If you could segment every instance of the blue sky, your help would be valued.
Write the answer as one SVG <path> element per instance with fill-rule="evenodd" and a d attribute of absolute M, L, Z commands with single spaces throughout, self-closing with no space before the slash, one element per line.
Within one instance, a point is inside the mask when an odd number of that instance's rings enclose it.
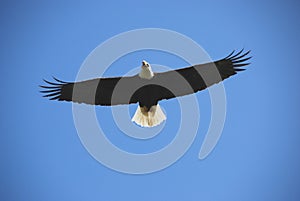
<path fill-rule="evenodd" d="M 228 1 L 186 1 L 181 3 L 156 1 L 130 1 L 126 2 L 108 1 L 25 1 L 2 1 L 0 6 L 1 44 L 1 118 L 0 128 L 1 186 L 0 194 L 1 200 L 74 200 L 245 200 L 299 200 L 300 173 L 299 146 L 299 98 L 298 67 L 300 26 L 299 5 L 296 1 Z M 195 141 L 183 157 L 170 167 L 155 173 L 143 175 L 132 175 L 116 172 L 102 165 L 91 156 L 80 141 L 73 120 L 71 103 L 51 102 L 41 97 L 38 86 L 43 78 L 50 79 L 52 75 L 67 81 L 74 80 L 81 65 L 90 52 L 104 41 L 120 33 L 131 30 L 150 27 L 169 29 L 186 35 L 202 46 L 214 60 L 222 58 L 234 49 L 252 49 L 252 63 L 246 71 L 224 82 L 227 100 L 227 116 L 222 136 L 212 153 L 205 160 L 198 160 L 198 153 L 210 120 L 210 100 L 207 91 L 201 92 L 196 95 L 201 113 L 200 126 Z M 180 119 L 180 115 L 177 99 L 160 103 L 168 113 L 175 108 L 165 124 L 164 130 L 156 137 L 147 141 L 133 139 L 125 136 L 116 126 L 111 115 L 110 108 L 100 107 L 96 109 L 98 118 L 106 117 L 102 124 L 110 140 L 117 146 L 125 150 L 136 153 L 148 153 L 162 148 L 173 139 Z M 140 65 L 142 59 L 176 68 L 182 67 L 185 63 L 174 56 L 158 52 L 142 51 L 127 56 L 119 60 L 106 72 L 107 76 L 121 75 Z M 130 113 L 134 112 L 136 106 L 131 106 Z"/>

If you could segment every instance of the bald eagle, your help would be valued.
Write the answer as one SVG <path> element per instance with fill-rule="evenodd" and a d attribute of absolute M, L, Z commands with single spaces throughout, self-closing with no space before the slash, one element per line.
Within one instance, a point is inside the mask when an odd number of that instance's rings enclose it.
<path fill-rule="evenodd" d="M 225 58 L 212 62 L 190 66 L 185 68 L 158 73 L 153 72 L 150 64 L 143 59 L 141 69 L 138 75 L 132 76 L 105 78 L 100 78 L 77 82 L 64 82 L 53 77 L 56 82 L 51 82 L 44 80 L 49 85 L 40 87 L 44 88 L 40 93 L 45 93 L 44 97 L 48 97 L 51 100 L 68 101 L 96 105 L 109 106 L 125 104 L 140 103 L 132 119 L 133 122 L 143 127 L 151 127 L 156 126 L 166 120 L 166 117 L 158 103 L 160 100 L 173 98 L 190 94 L 203 90 L 210 86 L 246 69 L 240 68 L 249 64 L 244 62 L 252 58 L 248 56 L 251 51 L 244 52 L 242 50 L 238 52 L 233 51 Z"/>

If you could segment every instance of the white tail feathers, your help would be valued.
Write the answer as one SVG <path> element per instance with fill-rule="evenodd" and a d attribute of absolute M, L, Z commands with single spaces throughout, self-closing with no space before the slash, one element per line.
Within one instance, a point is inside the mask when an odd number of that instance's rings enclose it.
<path fill-rule="evenodd" d="M 136 111 L 134 117 L 133 115 L 132 121 L 139 125 L 143 127 L 152 127 L 156 126 L 160 124 L 165 120 L 166 120 L 166 117 L 159 105 L 159 104 L 156 105 L 151 107 L 149 111 L 148 112 L 146 107 L 141 107 L 139 106 Z"/>

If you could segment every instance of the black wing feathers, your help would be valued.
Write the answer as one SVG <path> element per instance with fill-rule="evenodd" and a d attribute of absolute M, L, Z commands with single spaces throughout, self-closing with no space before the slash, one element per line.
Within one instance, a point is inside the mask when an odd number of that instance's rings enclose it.
<path fill-rule="evenodd" d="M 205 89 L 210 86 L 219 82 L 237 73 L 237 72 L 245 70 L 245 69 L 239 67 L 242 67 L 250 64 L 251 63 L 244 63 L 252 57 L 245 57 L 251 52 L 249 51 L 243 53 L 243 49 L 234 55 L 235 51 L 231 52 L 228 56 L 223 59 L 214 62 L 196 65 L 189 67 L 157 74 L 154 79 L 155 79 L 160 83 L 165 83 L 161 86 L 175 86 L 172 91 L 167 87 L 163 87 L 157 88 L 156 97 L 157 100 L 168 99 L 189 94 Z"/>
<path fill-rule="evenodd" d="M 191 94 L 204 89 L 225 79 L 237 73 L 237 72 L 245 70 L 243 67 L 250 64 L 246 62 L 252 57 L 247 57 L 250 51 L 244 53 L 243 49 L 236 53 L 233 51 L 226 57 L 220 60 L 213 62 L 191 66 L 189 67 L 161 73 L 156 73 L 154 77 L 150 80 L 141 79 L 138 75 L 130 77 L 100 78 L 75 83 L 65 82 L 53 77 L 56 83 L 44 80 L 49 86 L 39 86 L 45 89 L 40 92 L 45 93 L 44 97 L 48 97 L 51 100 L 61 100 L 98 105 L 115 105 L 142 102 L 149 105 L 156 104 L 159 100 L 168 99 L 189 94 Z"/>
<path fill-rule="evenodd" d="M 132 87 L 134 84 L 139 82 L 140 78 L 139 79 L 138 76 L 128 77 L 120 78 L 122 77 L 108 78 L 103 78 L 95 79 L 73 83 L 69 82 L 65 82 L 61 81 L 56 78 L 52 78 L 58 82 L 56 83 L 51 82 L 44 80 L 49 86 L 39 86 L 45 89 L 39 92 L 45 93 L 44 97 L 48 97 L 51 100 L 67 101 L 71 101 L 79 103 L 83 103 L 95 105 L 117 105 L 122 104 L 137 103 L 136 97 L 131 97 L 130 94 L 128 95 L 126 90 L 118 90 L 119 93 L 113 95 L 115 87 L 116 87 L 119 81 L 123 86 L 123 88 Z"/>

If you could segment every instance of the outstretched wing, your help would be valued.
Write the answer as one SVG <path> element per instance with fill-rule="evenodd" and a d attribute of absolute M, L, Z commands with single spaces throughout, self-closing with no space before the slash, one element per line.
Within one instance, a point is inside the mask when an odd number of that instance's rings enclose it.
<path fill-rule="evenodd" d="M 251 63 L 244 63 L 252 57 L 247 57 L 250 51 L 243 53 L 243 49 L 234 55 L 235 51 L 234 51 L 226 57 L 220 60 L 214 62 L 202 64 L 197 65 L 172 71 L 162 72 L 164 73 L 158 73 L 154 76 L 153 83 L 155 90 L 154 96 L 153 98 L 157 101 L 164 99 L 168 99 L 189 94 L 191 94 L 204 89 L 225 79 L 235 74 L 246 69 L 240 68 Z"/>
<path fill-rule="evenodd" d="M 55 83 L 43 80 L 51 86 L 40 86 L 46 89 L 40 92 L 45 93 L 44 97 L 48 97 L 52 100 L 69 101 L 97 105 L 112 105 L 127 104 L 141 102 L 146 105 L 155 105 L 159 100 L 168 99 L 194 93 L 204 89 L 229 77 L 245 69 L 239 68 L 250 64 L 248 63 L 244 63 L 252 57 L 246 57 L 250 52 L 243 53 L 243 49 L 234 55 L 234 51 L 229 55 L 223 59 L 214 62 L 192 66 L 172 71 L 169 71 L 161 73 L 156 73 L 154 77 L 150 80 L 142 79 L 138 76 L 127 77 L 101 78 L 79 82 L 64 82 L 54 78 L 58 82 Z"/>
<path fill-rule="evenodd" d="M 51 82 L 44 80 L 49 86 L 39 86 L 46 89 L 40 92 L 45 93 L 44 97 L 50 98 L 50 100 L 69 101 L 80 103 L 83 103 L 95 105 L 114 105 L 134 103 L 138 102 L 138 97 L 136 94 L 132 97 L 133 93 L 125 89 L 132 89 L 142 85 L 143 81 L 137 76 L 130 77 L 123 77 L 105 78 L 101 78 L 78 82 L 65 82 L 57 79 L 53 77 L 57 83 Z"/>

